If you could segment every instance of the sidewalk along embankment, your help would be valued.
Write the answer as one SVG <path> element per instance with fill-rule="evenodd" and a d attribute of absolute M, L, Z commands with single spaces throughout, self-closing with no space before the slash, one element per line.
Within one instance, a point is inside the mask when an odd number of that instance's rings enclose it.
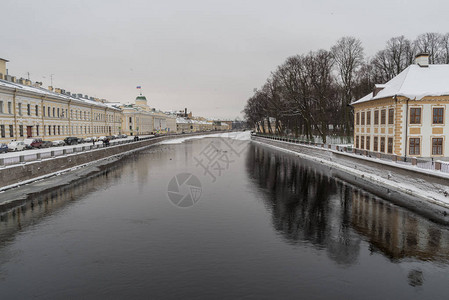
<path fill-rule="evenodd" d="M 89 163 L 104 159 L 127 154 L 131 152 L 139 150 L 168 139 L 174 139 L 200 135 L 216 134 L 218 132 L 201 132 L 188 134 L 164 136 L 150 138 L 130 143 L 116 145 L 80 152 L 71 153 L 69 154 L 36 161 L 26 162 L 17 165 L 7 166 L 0 169 L 0 191 L 21 185 L 29 183 L 35 180 L 39 180 L 49 176 L 55 175 L 59 172 L 67 172 L 74 168 L 85 165 Z"/>
<path fill-rule="evenodd" d="M 253 136 L 252 141 L 259 144 L 295 155 L 314 163 L 320 170 L 325 170 L 328 175 L 362 188 L 374 194 L 400 206 L 405 207 L 421 215 L 440 223 L 449 224 L 449 174 L 432 170 L 421 169 L 415 166 L 404 165 L 364 156 L 320 147 L 275 140 Z"/>

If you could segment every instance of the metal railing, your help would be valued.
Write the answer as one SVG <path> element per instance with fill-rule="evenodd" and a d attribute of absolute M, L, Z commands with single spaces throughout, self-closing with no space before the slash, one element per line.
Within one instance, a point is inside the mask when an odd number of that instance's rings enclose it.
<path fill-rule="evenodd" d="M 290 142 L 288 143 L 307 145 L 322 148 L 358 155 L 379 159 L 385 161 L 391 161 L 397 164 L 414 166 L 421 169 L 439 171 L 445 173 L 449 173 L 449 161 L 442 161 L 431 159 L 432 160 L 413 157 L 405 157 L 392 154 L 356 149 L 351 145 L 341 145 L 317 143 L 307 140 L 303 140 L 299 138 L 287 137 L 264 134 L 257 133 L 253 135 L 255 136 L 279 141 Z"/>
<path fill-rule="evenodd" d="M 160 137 L 165 136 L 171 136 L 176 134 L 167 134 L 165 135 L 149 137 L 145 137 L 139 138 L 136 142 L 132 139 L 124 140 L 110 141 L 110 145 L 108 146 L 101 142 L 98 142 L 94 145 L 88 145 L 87 143 L 81 144 L 77 146 L 64 149 L 51 150 L 49 147 L 49 151 L 42 151 L 35 153 L 27 154 L 26 151 L 21 155 L 8 157 L 0 157 L 0 167 L 4 167 L 12 165 L 19 164 L 46 159 L 54 158 L 64 156 L 71 154 L 89 151 L 97 149 L 111 147 L 132 143 L 139 142 Z"/>
<path fill-rule="evenodd" d="M 0 157 L 0 168 L 5 168 L 3 167 L 19 164 L 23 164 L 28 162 L 37 161 L 64 156 L 70 154 L 77 153 L 94 150 L 107 147 L 112 147 L 120 145 L 144 141 L 146 140 L 155 139 L 163 137 L 176 136 L 183 137 L 193 135 L 212 133 L 222 133 L 227 131 L 213 131 L 201 132 L 199 131 L 186 134 L 176 133 L 169 133 L 151 136 L 143 137 L 139 137 L 137 141 L 133 139 L 121 140 L 111 140 L 109 146 L 107 146 L 103 143 L 99 141 L 95 145 L 86 143 L 80 144 L 74 147 L 62 149 L 53 150 L 49 147 L 49 151 L 42 151 L 35 153 L 26 153 L 26 150 L 22 155 L 7 157 Z"/>

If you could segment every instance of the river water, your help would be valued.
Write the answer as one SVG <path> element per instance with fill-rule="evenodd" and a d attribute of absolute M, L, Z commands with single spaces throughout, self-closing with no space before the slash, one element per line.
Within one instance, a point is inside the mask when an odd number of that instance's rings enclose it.
<path fill-rule="evenodd" d="M 205 138 L 174 144 L 158 145 L 125 158 L 106 171 L 72 185 L 56 189 L 50 193 L 33 196 L 26 205 L 1 214 L 0 225 L 0 299 L 122 299 L 373 299 L 447 299 L 449 295 L 449 229 L 435 223 L 337 179 L 326 177 L 326 169 L 250 142 L 216 138 Z"/>

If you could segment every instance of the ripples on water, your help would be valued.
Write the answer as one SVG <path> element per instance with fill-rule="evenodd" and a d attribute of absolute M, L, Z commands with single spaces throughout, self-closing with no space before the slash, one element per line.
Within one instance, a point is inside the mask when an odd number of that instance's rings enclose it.
<path fill-rule="evenodd" d="M 395 298 L 445 299 L 448 291 L 449 229 L 334 178 L 326 177 L 326 168 L 251 143 L 242 155 L 234 155 L 228 169 L 213 183 L 195 164 L 193 160 L 212 140 L 219 149 L 227 145 L 216 138 L 150 148 L 123 160 L 108 170 L 72 185 L 33 197 L 23 206 L 0 214 L 0 293 L 9 299 L 74 297 L 81 298 L 178 298 L 325 299 L 374 299 Z M 167 182 L 179 172 L 191 172 L 199 178 L 203 186 L 201 201 L 189 209 L 180 209 L 169 203 L 166 194 Z"/>

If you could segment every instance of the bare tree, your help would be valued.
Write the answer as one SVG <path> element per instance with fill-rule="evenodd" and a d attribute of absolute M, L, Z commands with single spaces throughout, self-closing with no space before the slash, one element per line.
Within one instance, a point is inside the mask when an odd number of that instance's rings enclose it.
<path fill-rule="evenodd" d="M 445 64 L 449 64 L 449 33 L 445 33 L 447 34 L 441 35 L 440 42 L 441 56 L 440 63 Z"/>
<path fill-rule="evenodd" d="M 414 48 L 411 42 L 403 36 L 395 37 L 387 41 L 385 49 L 378 51 L 374 57 L 371 61 L 374 67 L 373 71 L 375 75 L 376 80 L 380 83 L 386 82 L 390 80 L 401 72 L 411 64 L 413 63 L 414 55 Z"/>
<path fill-rule="evenodd" d="M 442 54 L 441 43 L 441 34 L 437 33 L 425 33 L 418 36 L 414 43 L 418 52 L 424 52 L 430 55 L 429 59 L 429 63 L 434 64 L 441 63 Z"/>
<path fill-rule="evenodd" d="M 352 92 L 355 85 L 355 75 L 363 61 L 364 55 L 361 41 L 353 37 L 342 37 L 331 49 L 335 63 L 338 72 L 342 90 L 342 97 L 341 107 L 343 126 L 344 131 L 348 136 L 351 132 L 351 129 L 353 125 L 352 118 L 352 111 L 349 105 L 353 101 L 353 96 Z"/>

